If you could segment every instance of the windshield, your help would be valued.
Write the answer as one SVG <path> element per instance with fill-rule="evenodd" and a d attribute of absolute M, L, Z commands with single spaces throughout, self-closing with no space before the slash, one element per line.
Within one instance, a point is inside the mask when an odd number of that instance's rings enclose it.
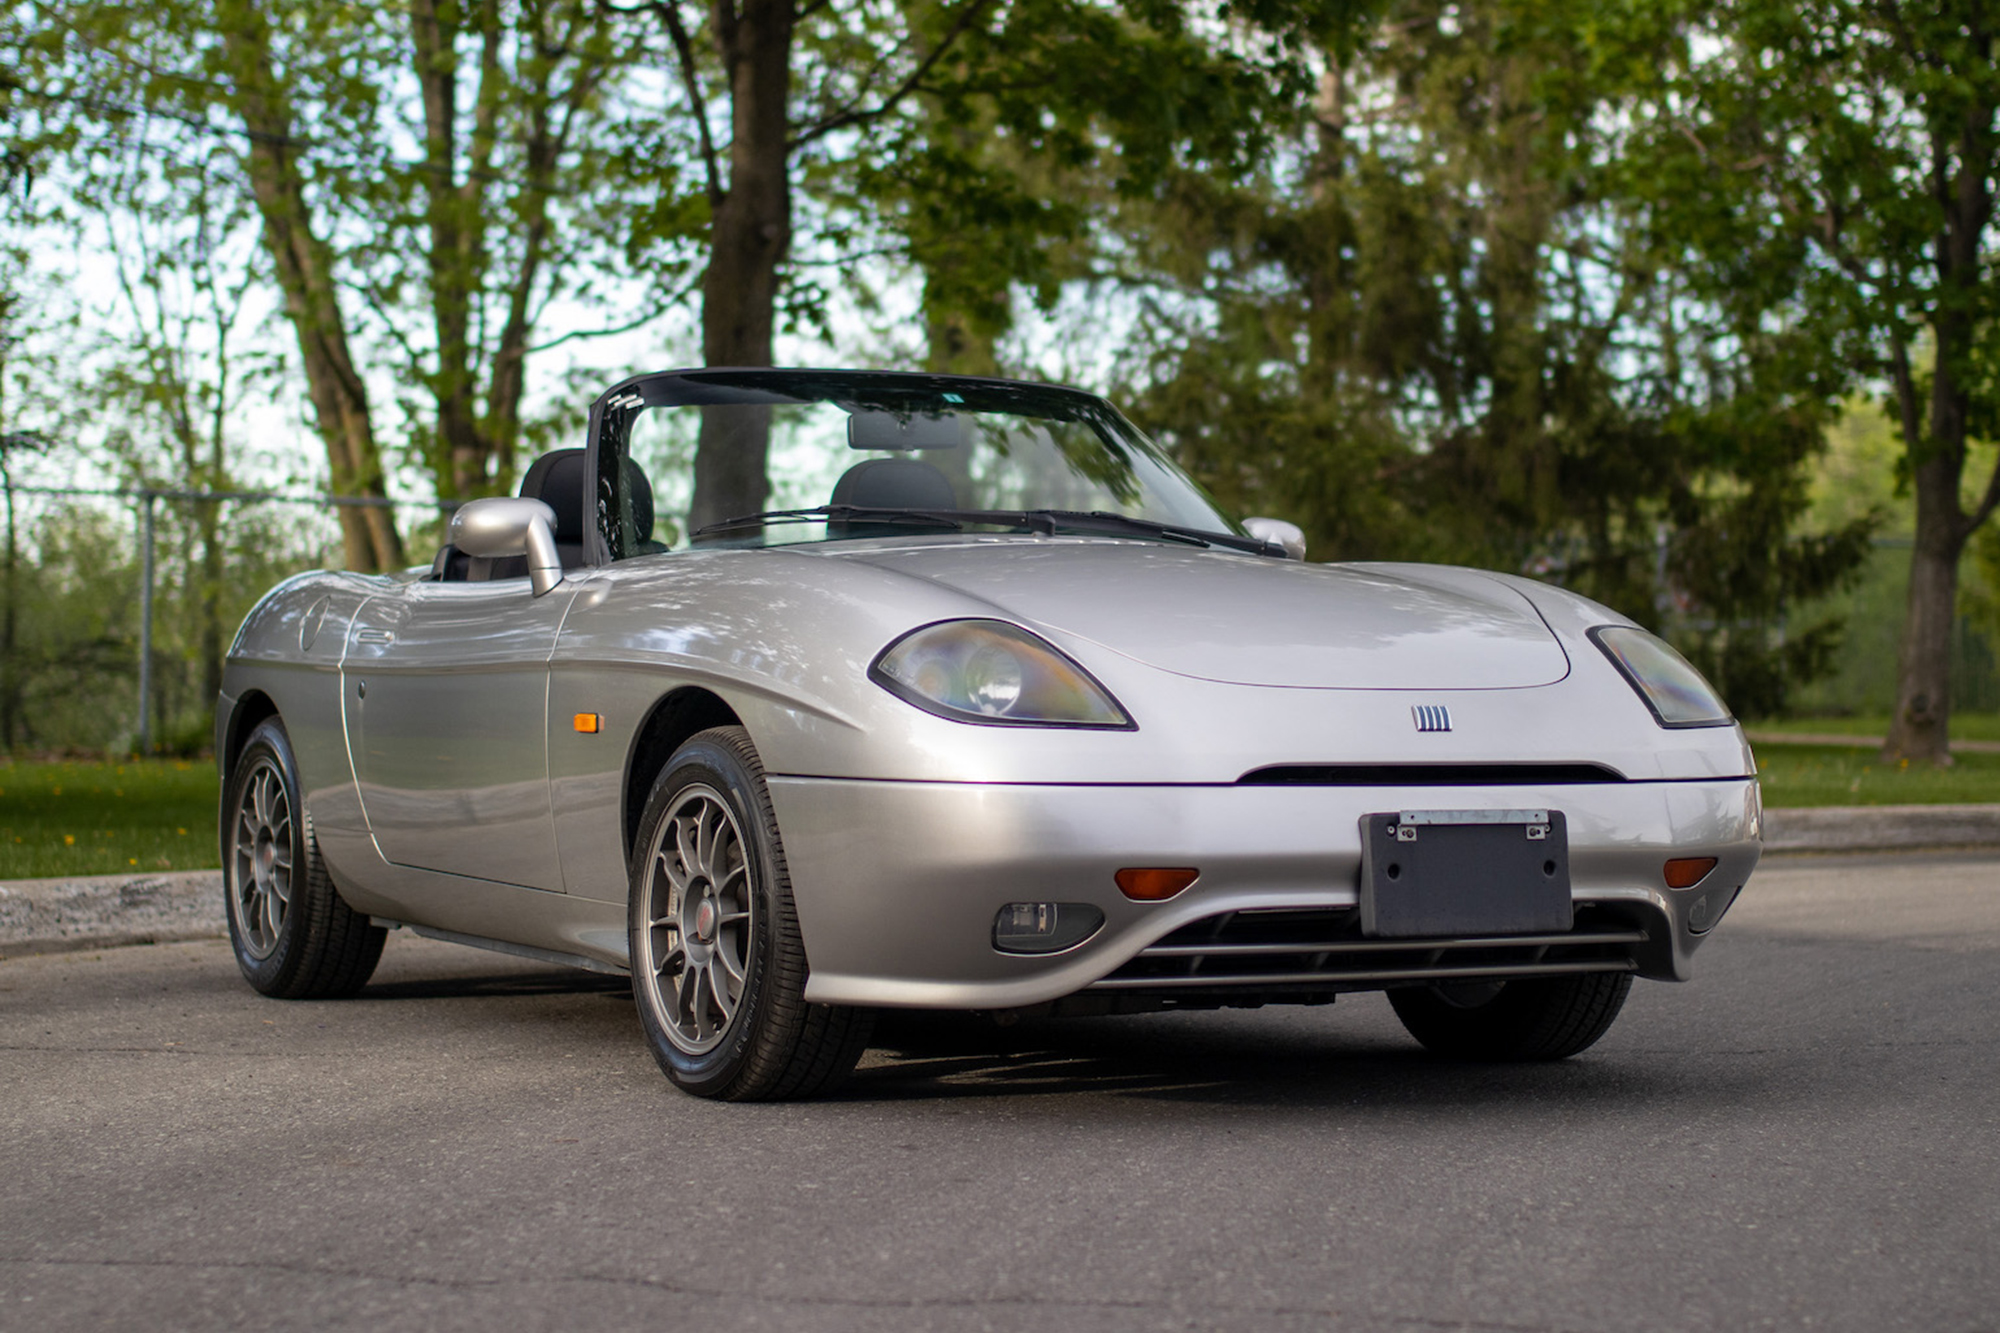
<path fill-rule="evenodd" d="M 1006 516 L 1026 511 L 1133 518 L 1117 535 L 1147 537 L 1146 524 L 1217 534 L 1239 534 L 1192 482 L 1103 400 L 1073 390 L 937 376 L 858 372 L 700 371 L 654 377 L 607 397 L 601 439 L 599 520 L 614 558 L 693 547 L 782 545 L 867 538 L 936 536 L 941 532 L 1024 530 Z M 1061 530 L 1045 519 L 1034 530 Z"/>

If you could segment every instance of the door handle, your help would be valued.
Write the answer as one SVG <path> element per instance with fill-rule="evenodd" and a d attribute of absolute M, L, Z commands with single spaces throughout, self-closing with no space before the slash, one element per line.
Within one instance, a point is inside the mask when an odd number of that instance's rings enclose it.
<path fill-rule="evenodd" d="M 364 629 L 357 630 L 356 641 L 360 643 L 371 644 L 387 644 L 393 642 L 395 636 L 392 631 L 380 629 Z"/>

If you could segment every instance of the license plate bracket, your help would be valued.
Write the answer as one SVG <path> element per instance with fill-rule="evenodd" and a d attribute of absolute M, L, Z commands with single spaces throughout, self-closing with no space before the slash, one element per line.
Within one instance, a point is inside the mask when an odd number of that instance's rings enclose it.
<path fill-rule="evenodd" d="M 1558 810 L 1438 810 L 1370 813 L 1362 817 L 1361 924 L 1363 935 L 1392 938 L 1490 936 L 1568 931 L 1573 925 L 1566 820 Z"/>

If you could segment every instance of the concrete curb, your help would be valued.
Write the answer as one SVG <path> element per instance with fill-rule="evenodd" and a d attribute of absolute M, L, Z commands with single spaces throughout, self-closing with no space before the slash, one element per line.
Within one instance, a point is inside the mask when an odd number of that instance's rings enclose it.
<path fill-rule="evenodd" d="M 1963 804 L 1769 809 L 1765 811 L 1765 849 L 1767 853 L 1888 851 L 1892 850 L 2000 848 L 2000 804 Z"/>
<path fill-rule="evenodd" d="M 221 871 L 210 870 L 137 876 L 121 875 L 69 879 L 20 880 L 0 883 L 0 958 L 124 945 L 217 937 L 227 933 Z"/>
<path fill-rule="evenodd" d="M 0 958 L 147 943 L 218 937 L 227 935 L 221 871 L 212 870 L 146 875 L 0 882 Z M 1766 810 L 1765 849 L 1769 854 L 1867 852 L 1923 849 L 2000 849 L 2000 805 L 1928 805 Z"/>

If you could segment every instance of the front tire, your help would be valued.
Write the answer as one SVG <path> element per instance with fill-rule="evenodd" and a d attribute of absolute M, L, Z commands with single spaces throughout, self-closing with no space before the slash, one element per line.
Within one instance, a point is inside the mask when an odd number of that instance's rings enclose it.
<path fill-rule="evenodd" d="M 1453 1059 L 1498 1062 L 1548 1061 L 1566 1058 L 1587 1049 L 1603 1035 L 1621 1010 L 1633 980 L 1630 973 L 1595 973 L 1508 981 L 1498 985 L 1414 987 L 1389 991 L 1390 1003 L 1408 1032 L 1433 1053 Z"/>
<path fill-rule="evenodd" d="M 253 988 L 270 997 L 292 999 L 336 998 L 353 994 L 367 982 L 379 960 L 386 933 L 340 899 L 321 858 L 301 796 L 295 759 L 283 724 L 275 716 L 257 726 L 237 759 L 223 797 L 221 838 L 230 935 L 238 966 Z"/>
<path fill-rule="evenodd" d="M 774 1100 L 814 1096 L 829 1091 L 846 1078 L 867 1045 L 873 1016 L 866 1010 L 813 1004 L 804 1000 L 807 966 L 778 830 L 758 755 L 742 727 L 723 727 L 701 732 L 680 747 L 655 783 L 642 816 L 631 871 L 628 929 L 634 995 L 644 1031 L 658 1064 L 677 1086 L 693 1095 L 730 1100 Z"/>

